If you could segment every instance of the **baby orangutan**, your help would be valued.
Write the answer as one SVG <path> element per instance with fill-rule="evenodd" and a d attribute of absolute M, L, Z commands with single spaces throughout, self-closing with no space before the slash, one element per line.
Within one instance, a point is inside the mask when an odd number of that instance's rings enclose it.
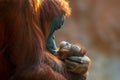
<path fill-rule="evenodd" d="M 87 72 L 89 68 L 91 61 L 85 54 L 86 54 L 86 50 L 83 48 L 77 45 L 71 44 L 69 42 L 64 41 L 60 42 L 60 46 L 59 44 L 60 47 L 57 52 L 57 57 L 63 61 L 67 67 L 69 71 L 75 73 L 80 74 L 84 74 L 86 77 L 87 73 Z"/>
<path fill-rule="evenodd" d="M 64 59 L 71 56 L 79 56 L 83 57 L 86 53 L 86 50 L 84 48 L 77 45 L 70 44 L 69 42 L 64 41 L 60 42 L 59 48 L 60 47 L 58 51 L 57 50 L 57 54 L 60 59 Z"/>

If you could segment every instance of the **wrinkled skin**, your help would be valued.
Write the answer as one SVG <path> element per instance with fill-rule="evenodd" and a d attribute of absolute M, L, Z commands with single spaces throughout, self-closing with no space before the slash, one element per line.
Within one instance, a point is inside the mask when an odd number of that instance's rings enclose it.
<path fill-rule="evenodd" d="M 50 24 L 50 29 L 48 37 L 46 41 L 46 47 L 49 52 L 53 54 L 56 54 L 57 47 L 56 46 L 54 34 L 54 32 L 62 27 L 64 21 L 64 17 L 65 16 L 61 15 L 58 17 L 53 19 L 51 25 Z"/>

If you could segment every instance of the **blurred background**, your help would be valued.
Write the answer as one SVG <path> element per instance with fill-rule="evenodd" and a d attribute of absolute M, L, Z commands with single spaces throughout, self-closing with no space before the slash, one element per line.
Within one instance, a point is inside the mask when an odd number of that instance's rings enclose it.
<path fill-rule="evenodd" d="M 69 0 L 72 11 L 72 15 L 68 18 L 66 19 L 63 27 L 55 33 L 57 45 L 58 47 L 59 42 L 64 40 L 69 42 L 71 43 L 80 44 L 86 48 L 87 50 L 87 55 L 91 58 L 92 62 L 91 68 L 89 73 L 88 80 L 120 80 L 120 8 L 120 0 Z"/>

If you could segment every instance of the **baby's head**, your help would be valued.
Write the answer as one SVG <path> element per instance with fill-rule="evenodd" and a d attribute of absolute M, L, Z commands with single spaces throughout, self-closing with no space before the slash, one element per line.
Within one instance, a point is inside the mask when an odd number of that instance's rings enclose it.
<path fill-rule="evenodd" d="M 69 44 L 71 43 L 65 41 L 61 41 L 59 47 L 58 52 L 57 50 L 57 55 L 62 59 L 64 59 L 71 56 L 79 56 L 83 57 L 86 53 L 86 50 L 82 47 L 78 45 L 73 44 Z"/>
<path fill-rule="evenodd" d="M 70 49 L 72 45 L 68 42 L 64 41 L 61 41 L 60 44 L 60 49 Z"/>

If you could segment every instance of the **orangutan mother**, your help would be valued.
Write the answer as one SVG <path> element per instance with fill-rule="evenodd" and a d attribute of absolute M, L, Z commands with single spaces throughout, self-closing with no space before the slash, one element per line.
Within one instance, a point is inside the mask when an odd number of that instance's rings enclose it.
<path fill-rule="evenodd" d="M 64 17 L 70 15 L 70 11 L 68 3 L 64 0 L 0 0 L 0 80 L 85 80 L 87 71 L 86 72 L 85 74 L 78 74 L 71 71 L 71 72 L 66 69 L 66 66 L 62 63 L 65 63 L 61 61 L 56 57 L 53 54 L 56 54 L 56 49 L 54 40 L 53 35 L 54 31 L 60 28 L 63 23 Z M 54 46 L 49 45 L 49 43 L 53 45 Z M 49 51 L 47 53 L 46 49 Z M 52 54 L 49 53 L 50 51 Z M 85 66 L 88 67 L 89 65 Z"/>

